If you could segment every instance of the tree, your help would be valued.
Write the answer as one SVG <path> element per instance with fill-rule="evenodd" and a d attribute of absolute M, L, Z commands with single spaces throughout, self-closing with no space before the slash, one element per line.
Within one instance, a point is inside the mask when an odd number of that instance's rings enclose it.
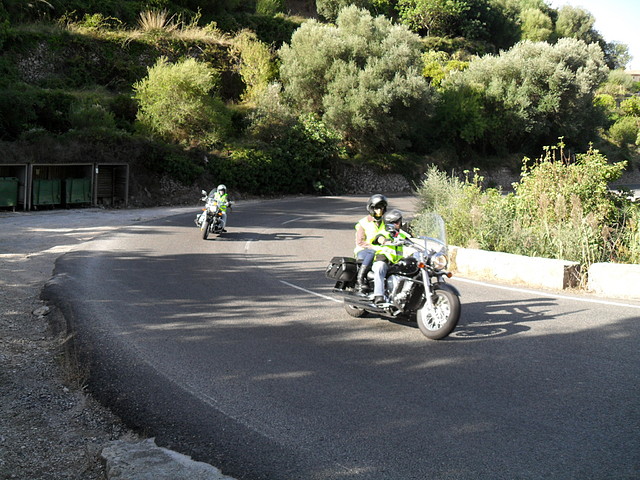
<path fill-rule="evenodd" d="M 281 62 L 280 73 L 285 96 L 299 112 L 317 114 L 328 127 L 339 132 L 345 141 L 359 151 L 389 151 L 407 148 L 420 125 L 420 119 L 424 118 L 429 89 L 428 84 L 421 74 L 421 46 L 419 37 L 403 26 L 393 24 L 383 16 L 372 17 L 368 11 L 353 6 L 343 9 L 338 17 L 336 26 L 322 24 L 312 20 L 305 23 L 293 34 L 290 45 L 285 44 L 279 51 Z"/>
<path fill-rule="evenodd" d="M 398 5 L 401 21 L 413 31 L 426 36 L 441 36 L 446 37 L 459 36 L 465 13 L 471 8 L 467 1 L 463 0 L 399 0 Z"/>
<path fill-rule="evenodd" d="M 245 29 L 233 38 L 233 49 L 238 59 L 238 70 L 246 86 L 245 91 L 242 97 L 244 101 L 250 101 L 265 90 L 270 82 L 276 75 L 276 68 L 272 59 L 272 53 L 268 46 L 258 40 L 256 34 Z"/>
<path fill-rule="evenodd" d="M 612 70 L 625 69 L 626 65 L 632 60 L 632 56 L 630 54 L 628 45 L 615 41 L 606 43 L 603 48 L 607 60 L 607 64 Z"/>
<path fill-rule="evenodd" d="M 316 8 L 320 17 L 330 22 L 335 22 L 340 11 L 344 8 L 350 5 L 354 5 L 360 8 L 369 10 L 371 4 L 371 0 L 316 0 Z"/>
<path fill-rule="evenodd" d="M 398 0 L 399 19 L 413 31 L 428 37 L 463 38 L 470 42 L 489 44 L 489 48 L 483 46 L 485 51 L 496 51 L 502 48 L 508 48 L 519 40 L 519 31 L 515 11 L 496 0 Z"/>
<path fill-rule="evenodd" d="M 164 57 L 158 60 L 156 64 L 148 69 L 148 76 L 134 85 L 134 97 L 139 103 L 138 121 L 145 128 L 167 139 L 187 145 L 211 146 L 222 141 L 229 132 L 231 123 L 223 101 L 213 94 L 219 80 L 218 75 L 212 68 L 203 63 L 191 58 L 172 64 Z"/>
<path fill-rule="evenodd" d="M 521 12 L 520 17 L 522 24 L 522 40 L 541 41 L 546 41 L 550 39 L 553 33 L 553 23 L 550 17 L 541 10 L 536 8 L 530 8 Z"/>
<path fill-rule="evenodd" d="M 564 38 L 554 45 L 543 42 L 522 42 L 498 56 L 486 56 L 471 62 L 466 70 L 452 75 L 442 83 L 444 89 L 458 89 L 465 85 L 482 92 L 484 110 L 489 126 L 482 141 L 496 151 L 521 151 L 528 148 L 537 149 L 560 136 L 565 136 L 568 143 L 585 144 L 593 138 L 595 127 L 594 120 L 602 118 L 597 115 L 593 100 L 595 90 L 606 77 L 608 72 L 601 49 L 595 44 L 588 45 L 579 40 Z"/>
<path fill-rule="evenodd" d="M 582 40 L 586 43 L 593 43 L 598 41 L 602 37 L 594 30 L 595 18 L 591 13 L 580 7 L 575 7 L 566 5 L 559 9 L 555 29 L 558 37 L 572 38 Z"/>

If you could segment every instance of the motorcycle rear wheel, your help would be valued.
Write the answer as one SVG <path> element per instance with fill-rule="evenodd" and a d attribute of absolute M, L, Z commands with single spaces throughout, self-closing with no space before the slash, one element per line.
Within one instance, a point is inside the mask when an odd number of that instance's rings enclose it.
<path fill-rule="evenodd" d="M 432 317 L 426 305 L 417 311 L 416 318 L 420 330 L 428 339 L 438 340 L 448 336 L 456 326 L 459 320 L 461 307 L 458 296 L 449 290 L 435 287 L 433 297 L 435 315 Z"/>
<path fill-rule="evenodd" d="M 210 224 L 211 223 L 207 220 L 205 220 L 202 229 L 202 238 L 205 240 L 207 240 L 209 232 Z"/>

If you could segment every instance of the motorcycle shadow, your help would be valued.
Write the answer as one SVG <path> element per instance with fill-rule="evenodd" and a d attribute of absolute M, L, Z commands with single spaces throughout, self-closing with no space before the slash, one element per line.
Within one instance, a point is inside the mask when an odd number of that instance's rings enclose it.
<path fill-rule="evenodd" d="M 515 301 L 479 302 L 463 305 L 461 321 L 447 339 L 454 340 L 475 340 L 479 339 L 510 336 L 528 331 L 532 329 L 530 322 L 547 321 L 557 319 L 559 313 L 551 314 L 557 303 L 551 298 L 533 298 L 528 300 Z M 575 312 L 566 312 L 561 315 L 567 315 Z"/>

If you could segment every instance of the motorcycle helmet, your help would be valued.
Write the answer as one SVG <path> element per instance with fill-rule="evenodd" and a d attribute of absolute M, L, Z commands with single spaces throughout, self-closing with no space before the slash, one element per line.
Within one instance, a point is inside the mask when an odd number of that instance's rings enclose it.
<path fill-rule="evenodd" d="M 217 192 L 221 194 L 225 194 L 227 189 L 225 185 L 223 184 L 219 184 L 217 188 Z"/>
<path fill-rule="evenodd" d="M 384 215 L 384 219 L 385 223 L 389 224 L 402 223 L 403 218 L 402 213 L 400 210 L 394 209 Z"/>
<path fill-rule="evenodd" d="M 386 213 L 387 204 L 387 200 L 385 196 L 380 194 L 373 194 L 369 199 L 367 203 L 367 209 L 368 213 L 376 218 L 379 218 Z M 382 208 L 382 214 L 376 215 L 375 208 Z"/>

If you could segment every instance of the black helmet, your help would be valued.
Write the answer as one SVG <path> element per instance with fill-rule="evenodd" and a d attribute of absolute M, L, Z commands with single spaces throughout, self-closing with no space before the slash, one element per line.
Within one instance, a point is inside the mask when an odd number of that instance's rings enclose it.
<path fill-rule="evenodd" d="M 385 196 L 380 194 L 375 194 L 370 197 L 367 203 L 367 210 L 369 214 L 379 219 L 386 211 L 387 205 L 387 200 Z M 375 208 L 382 208 L 382 213 L 380 216 L 376 217 Z"/>
<path fill-rule="evenodd" d="M 402 213 L 400 210 L 394 209 L 384 215 L 384 222 L 388 224 L 393 224 L 398 222 L 402 223 L 403 217 Z"/>

